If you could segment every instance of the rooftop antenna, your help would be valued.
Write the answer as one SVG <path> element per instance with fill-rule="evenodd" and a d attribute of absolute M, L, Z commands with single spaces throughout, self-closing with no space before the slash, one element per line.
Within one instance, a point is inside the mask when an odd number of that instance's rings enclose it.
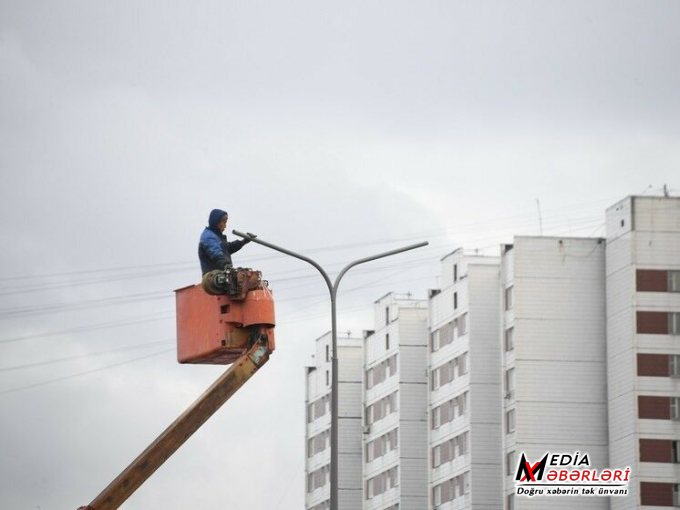
<path fill-rule="evenodd" d="M 664 184 L 663 189 L 664 197 L 668 198 L 669 196 L 669 192 L 667 184 Z"/>
<path fill-rule="evenodd" d="M 540 202 L 538 198 L 536 199 L 538 212 L 539 222 L 539 231 L 541 236 L 543 235 L 542 224 L 542 218 L 541 213 Z"/>

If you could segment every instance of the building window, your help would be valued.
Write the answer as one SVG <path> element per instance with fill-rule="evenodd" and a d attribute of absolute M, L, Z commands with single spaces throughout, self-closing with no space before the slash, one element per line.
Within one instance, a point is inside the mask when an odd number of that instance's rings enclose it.
<path fill-rule="evenodd" d="M 668 271 L 668 292 L 680 292 L 680 271 Z"/>
<path fill-rule="evenodd" d="M 308 440 L 308 457 L 312 457 L 318 453 L 322 452 L 330 446 L 330 430 L 326 430 Z"/>
<path fill-rule="evenodd" d="M 513 309 L 514 305 L 514 286 L 511 286 L 505 289 L 505 311 Z"/>
<path fill-rule="evenodd" d="M 639 454 L 640 462 L 661 463 L 678 463 L 677 456 L 678 451 L 676 442 L 671 440 L 661 439 L 655 439 L 641 438 L 639 441 Z"/>
<path fill-rule="evenodd" d="M 365 416 L 366 421 L 365 425 L 369 426 L 374 423 L 382 419 L 392 413 L 397 411 L 397 393 L 396 391 L 380 399 L 372 404 L 366 407 Z"/>
<path fill-rule="evenodd" d="M 398 428 L 396 428 L 371 441 L 366 444 L 366 462 L 370 462 L 396 449 L 398 445 Z"/>
<path fill-rule="evenodd" d="M 516 419 L 516 413 L 514 409 L 511 410 L 507 412 L 506 413 L 506 433 L 510 434 L 511 433 L 515 431 L 516 425 L 515 421 Z"/>
<path fill-rule="evenodd" d="M 381 473 L 367 481 L 366 494 L 367 499 L 371 499 L 376 496 L 385 492 L 399 485 L 398 480 L 398 467 L 396 466 Z"/>
<path fill-rule="evenodd" d="M 639 292 L 667 292 L 669 289 L 669 271 L 661 270 L 637 269 L 636 274 L 636 290 Z"/>
<path fill-rule="evenodd" d="M 329 362 L 330 360 L 330 347 L 331 346 L 327 345 L 325 347 L 326 358 L 326 362 Z"/>
<path fill-rule="evenodd" d="M 432 409 L 431 420 L 432 418 L 431 427 L 434 430 L 440 427 L 444 424 L 452 421 L 456 418 L 460 417 L 466 414 L 467 410 L 467 392 L 464 392 Z"/>
<path fill-rule="evenodd" d="M 667 396 L 654 396 L 640 395 L 638 398 L 638 418 L 642 419 L 671 420 L 674 412 L 680 411 L 680 405 L 673 405 L 673 399 Z M 680 419 L 680 415 L 679 417 L 674 419 Z"/>
<path fill-rule="evenodd" d="M 457 264 L 454 264 L 453 267 L 453 278 L 454 282 L 457 282 L 458 280 L 458 268 Z"/>
<path fill-rule="evenodd" d="M 467 431 L 432 448 L 432 467 L 436 468 L 466 454 L 468 450 L 468 439 L 469 433 Z"/>
<path fill-rule="evenodd" d="M 680 463 L 680 441 L 672 441 L 672 462 L 677 464 Z"/>
<path fill-rule="evenodd" d="M 430 373 L 431 377 L 431 389 L 435 390 L 451 382 L 456 378 L 466 374 L 467 372 L 467 353 L 464 353 L 459 356 L 442 364 L 436 368 L 432 369 Z"/>
<path fill-rule="evenodd" d="M 385 336 L 385 349 L 388 350 L 390 349 L 390 336 L 388 332 Z"/>
<path fill-rule="evenodd" d="M 680 507 L 680 484 L 673 484 L 672 491 L 673 507 Z"/>
<path fill-rule="evenodd" d="M 308 487 L 307 492 L 310 493 L 319 488 L 329 483 L 330 465 L 326 465 L 308 474 Z"/>
<path fill-rule="evenodd" d="M 366 389 L 370 389 L 384 381 L 389 377 L 393 376 L 397 371 L 397 358 L 398 354 L 394 354 L 366 371 Z"/>
<path fill-rule="evenodd" d="M 680 271 L 676 270 L 661 270 L 639 269 L 636 272 L 636 290 L 642 292 L 680 292 Z"/>
<path fill-rule="evenodd" d="M 637 311 L 636 314 L 636 332 L 640 334 L 669 334 L 669 327 L 672 320 L 669 313 L 665 312 Z"/>
<path fill-rule="evenodd" d="M 436 368 L 431 371 L 431 389 L 434 390 L 438 389 L 442 385 L 446 384 L 452 380 L 451 362 L 447 362 L 442 365 Z"/>
<path fill-rule="evenodd" d="M 670 419 L 674 421 L 680 421 L 680 398 L 676 397 L 670 397 Z"/>
<path fill-rule="evenodd" d="M 514 350 L 514 327 L 511 327 L 506 330 L 505 331 L 505 351 L 510 351 Z"/>
<path fill-rule="evenodd" d="M 329 411 L 330 403 L 330 395 L 328 394 L 308 404 L 308 408 L 307 412 L 308 424 L 319 418 L 323 416 Z"/>
<path fill-rule="evenodd" d="M 668 328 L 669 333 L 673 335 L 680 335 L 680 313 L 676 312 L 672 312 L 668 314 L 669 325 Z"/>
<path fill-rule="evenodd" d="M 454 292 L 453 297 L 453 307 L 455 311 L 458 307 L 458 296 L 457 292 Z"/>
<path fill-rule="evenodd" d="M 469 477 L 469 472 L 466 472 L 459 475 L 433 487 L 432 498 L 435 506 L 439 506 L 463 496 L 469 493 L 470 486 Z"/>
<path fill-rule="evenodd" d="M 515 381 L 515 368 L 511 368 L 506 371 L 505 376 L 505 388 L 506 392 L 505 394 L 505 398 L 510 399 L 514 397 Z"/>
<path fill-rule="evenodd" d="M 456 331 L 456 336 L 457 338 L 467 334 L 467 313 L 465 313 L 460 316 L 454 320 L 454 327 Z"/>
<path fill-rule="evenodd" d="M 453 342 L 454 330 L 453 321 L 445 324 L 438 329 L 432 332 L 431 337 L 431 352 L 435 352 L 444 346 L 449 344 Z"/>
<path fill-rule="evenodd" d="M 516 453 L 513 449 L 513 451 L 507 453 L 506 456 L 506 476 L 514 476 L 516 467 L 515 455 Z"/>
<path fill-rule="evenodd" d="M 390 319 L 389 306 L 385 308 L 385 325 L 389 325 L 390 321 Z"/>
<path fill-rule="evenodd" d="M 327 369 L 325 373 L 326 379 L 326 385 L 329 386 L 330 384 L 330 373 Z"/>
<path fill-rule="evenodd" d="M 670 377 L 680 377 L 680 355 L 669 355 L 669 373 Z"/>
<path fill-rule="evenodd" d="M 663 354 L 637 353 L 637 376 L 660 377 L 669 377 L 674 363 L 671 356 Z M 680 364 L 678 364 L 678 368 L 680 368 Z"/>
<path fill-rule="evenodd" d="M 507 495 L 507 504 L 506 506 L 507 510 L 514 510 L 515 508 L 514 500 L 515 496 L 514 494 L 511 494 Z"/>
<path fill-rule="evenodd" d="M 463 455 L 467 454 L 468 450 L 468 441 L 469 433 L 465 432 L 457 436 L 454 440 L 454 458 Z"/>
<path fill-rule="evenodd" d="M 468 373 L 467 364 L 467 353 L 463 353 L 454 360 L 456 364 L 457 368 L 457 376 L 459 377 Z"/>
<path fill-rule="evenodd" d="M 654 482 L 644 482 L 640 482 L 640 502 L 642 506 L 660 506 L 665 507 L 678 506 L 676 496 L 677 492 L 677 485 L 675 484 Z"/>

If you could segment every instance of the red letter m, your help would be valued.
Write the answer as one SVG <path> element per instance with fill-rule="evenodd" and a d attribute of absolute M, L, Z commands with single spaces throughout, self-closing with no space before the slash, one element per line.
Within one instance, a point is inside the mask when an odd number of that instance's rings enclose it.
<path fill-rule="evenodd" d="M 526 458 L 523 452 L 518 468 L 515 480 L 523 482 L 528 478 L 532 481 L 537 481 L 542 479 L 547 462 L 548 454 L 546 454 L 541 461 L 535 463 L 533 467 L 530 464 L 526 459 Z"/>

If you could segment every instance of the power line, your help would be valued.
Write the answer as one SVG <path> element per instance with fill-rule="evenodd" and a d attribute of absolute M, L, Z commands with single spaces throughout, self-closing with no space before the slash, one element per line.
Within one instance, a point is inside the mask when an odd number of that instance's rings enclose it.
<path fill-rule="evenodd" d="M 95 356 L 117 352 L 141 349 L 154 345 L 165 344 L 175 341 L 173 340 L 164 340 L 162 341 L 158 341 L 115 348 L 106 350 L 87 353 L 38 362 L 33 363 L 0 368 L 0 372 L 6 372 L 54 364 Z"/>
<path fill-rule="evenodd" d="M 155 291 L 157 292 L 130 294 L 129 295 L 77 302 L 59 305 L 49 305 L 25 307 L 0 309 L 0 319 L 19 316 L 28 315 L 35 313 L 51 313 L 69 310 L 92 308 L 109 305 L 142 301 L 162 299 L 172 297 L 167 291 Z"/>
<path fill-rule="evenodd" d="M 308 253 L 314 253 L 322 251 L 342 249 L 410 240 L 421 237 L 441 236 L 459 232 L 463 229 L 468 228 L 479 231 L 480 226 L 486 226 L 488 230 L 490 225 L 511 226 L 513 221 L 525 219 L 530 220 L 534 213 L 524 213 L 516 215 L 506 216 L 501 222 L 484 220 L 465 223 L 454 229 L 442 229 L 420 232 L 408 237 L 388 237 L 359 242 L 304 249 Z M 25 280 L 38 278 L 44 279 L 57 277 L 109 272 L 150 269 L 157 269 L 163 267 L 171 267 L 181 265 L 188 265 L 195 266 L 196 261 L 179 261 L 157 264 L 134 265 L 56 273 L 4 277 L 0 277 L 0 282 L 6 281 Z M 591 206 L 605 202 L 610 202 L 614 199 L 599 199 L 599 200 L 546 210 L 545 213 L 560 213 L 564 211 L 581 209 L 585 206 Z M 258 261 L 283 257 L 280 253 L 251 258 L 251 260 Z"/>
<path fill-rule="evenodd" d="M 53 336 L 91 331 L 95 330 L 113 328 L 121 326 L 132 325 L 174 318 L 174 309 L 168 311 L 158 312 L 141 316 L 134 318 L 88 325 L 67 329 L 16 337 L 0 340 L 0 344 Z M 168 316 L 153 317 L 162 314 Z"/>
<path fill-rule="evenodd" d="M 43 282 L 12 287 L 6 287 L 0 291 L 0 297 L 38 291 L 51 290 L 123 280 L 144 278 L 164 275 L 173 272 L 182 272 L 195 268 L 195 262 L 178 262 L 157 265 L 133 266 L 127 266 L 119 270 L 127 270 L 131 268 L 151 268 L 155 270 L 142 273 L 135 273 L 102 277 L 93 279 L 70 280 L 63 282 Z M 367 243 L 354 243 L 325 247 L 309 250 L 312 253 L 318 251 L 341 249 L 358 246 L 366 246 L 374 244 L 381 244 L 385 242 L 379 240 Z M 60 273 L 64 275 L 81 274 L 102 271 L 115 271 L 119 268 L 111 268 L 107 269 L 80 272 Z M 252 262 L 282 257 L 277 254 L 251 258 Z M 183 267 L 166 270 L 158 267 L 167 267 L 179 265 L 185 266 L 190 263 L 190 267 Z M 433 234 L 437 237 L 446 236 L 452 230 L 445 230 L 444 233 Z M 584 219 L 578 219 L 573 222 L 568 219 L 569 224 L 582 222 Z M 459 235 L 466 232 L 457 227 L 456 231 Z M 412 240 L 417 237 L 408 237 L 401 240 Z M 585 221 L 593 221 L 589 216 Z M 20 277 L 13 277 L 9 279 L 17 279 Z M 51 275 L 42 275 L 46 278 Z M 394 241 L 393 237 L 388 241 Z"/>
<path fill-rule="evenodd" d="M 95 330 L 115 328 L 122 326 L 133 325 L 150 322 L 170 319 L 174 318 L 174 310 L 167 310 L 141 316 L 115 321 L 92 324 L 74 328 L 9 338 L 0 340 L 0 344 L 11 343 L 15 342 L 65 334 L 87 332 Z M 402 268 L 409 267 L 414 263 L 411 262 L 388 265 L 377 269 L 372 272 L 377 272 L 397 268 L 398 271 L 369 283 L 377 283 L 401 272 Z M 325 294 L 308 294 L 301 296 L 279 299 L 276 302 L 283 302 L 323 296 Z M 340 295 L 344 295 L 363 286 L 340 291 Z M 308 278 L 315 278 L 318 276 L 313 274 Z M 425 259 L 431 260 L 432 256 Z M 360 269 L 356 271 L 358 273 Z"/>
<path fill-rule="evenodd" d="M 104 370 L 150 357 L 174 350 L 175 349 L 169 349 L 149 355 L 139 357 L 134 359 L 100 368 L 47 381 L 13 389 L 4 391 L 0 391 L 0 395 L 37 387 L 88 374 Z M 35 363 L 30 365 L 23 365 L 6 369 L 0 369 L 0 372 L 33 366 L 55 363 L 91 355 L 97 355 L 125 349 L 127 348 L 120 348 L 111 350 L 85 354 L 61 359 Z M 324 311 L 323 313 L 306 317 L 302 317 L 289 321 L 285 321 L 278 324 L 289 324 L 298 322 L 319 316 L 327 315 Z M 358 309 L 365 309 L 367 305 L 363 304 L 357 306 L 345 308 L 338 310 L 339 314 Z M 352 292 L 359 289 L 372 287 L 376 285 L 369 284 L 349 289 L 345 292 Z M 380 282 L 378 286 L 390 283 L 403 283 L 403 281 L 414 281 L 416 277 L 398 282 Z M 162 343 L 168 341 L 160 341 L 154 343 Z M 420 281 L 422 278 L 416 278 Z"/>
<path fill-rule="evenodd" d="M 0 391 L 0 395 L 13 393 L 30 389 L 78 377 L 106 370 L 156 356 L 175 350 L 171 348 L 129 360 L 82 372 L 33 384 L 10 389 L 6 390 Z"/>
<path fill-rule="evenodd" d="M 10 308 L 0 309 L 0 319 L 11 317 L 29 315 L 35 313 L 50 313 L 60 311 L 74 310 L 125 303 L 150 300 L 154 300 L 173 297 L 169 289 L 168 291 L 156 291 L 148 293 L 140 293 L 130 294 L 99 299 L 60 304 Z M 301 280 L 314 278 L 317 275 L 311 274 L 281 279 L 280 282 Z M 370 267 L 368 270 L 357 270 L 357 272 L 366 272 L 371 271 Z M 382 266 L 374 267 L 372 271 L 377 270 Z M 338 266 L 343 263 L 337 263 Z M 401 262 L 400 265 L 405 263 Z"/>
<path fill-rule="evenodd" d="M 82 302 L 71 303 L 60 305 L 48 305 L 18 308 L 14 308 L 0 309 L 0 320 L 11 317 L 23 316 L 38 313 L 50 313 L 61 311 L 75 310 L 89 308 L 134 302 L 161 299 L 170 297 L 170 291 L 157 291 L 150 293 L 132 294 Z M 358 269 L 355 273 L 374 272 L 390 266 L 378 264 L 369 267 Z M 406 265 L 410 266 L 419 261 L 427 261 L 432 260 L 433 256 L 428 256 L 406 262 L 399 262 L 400 266 Z M 311 279 L 316 275 L 305 275 L 281 279 L 280 282 Z M 600 220 L 587 219 L 576 223 L 576 225 L 590 225 L 595 221 L 599 222 Z M 343 265 L 343 262 L 331 264 L 332 267 Z M 440 246 L 433 245 L 429 251 L 440 248 Z M 572 227 L 575 225 L 570 222 Z"/>

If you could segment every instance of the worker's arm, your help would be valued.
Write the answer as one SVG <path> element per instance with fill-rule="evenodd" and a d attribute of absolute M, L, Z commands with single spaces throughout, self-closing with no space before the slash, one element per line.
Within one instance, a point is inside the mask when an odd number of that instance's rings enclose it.
<path fill-rule="evenodd" d="M 227 243 L 227 248 L 230 254 L 232 254 L 240 250 L 243 246 L 251 241 L 250 239 L 245 239 L 243 240 L 237 240 L 230 242 Z"/>
<path fill-rule="evenodd" d="M 218 236 L 211 232 L 210 232 L 203 235 L 200 240 L 200 248 L 216 266 L 222 268 L 227 265 L 231 265 L 231 257 L 228 255 L 232 252 L 224 253 L 221 242 L 222 241 Z"/>

